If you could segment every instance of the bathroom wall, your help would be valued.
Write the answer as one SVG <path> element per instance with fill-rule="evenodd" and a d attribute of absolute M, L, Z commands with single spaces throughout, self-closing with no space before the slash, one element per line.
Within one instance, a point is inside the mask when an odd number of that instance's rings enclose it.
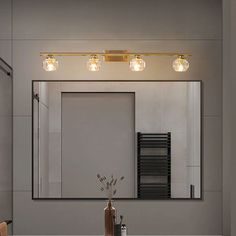
<path fill-rule="evenodd" d="M 236 5 L 235 1 L 231 1 L 230 6 L 230 18 L 231 16 L 230 23 L 231 30 L 230 41 L 230 78 L 232 82 L 231 92 L 232 98 L 230 105 L 231 105 L 231 114 L 230 112 L 232 119 L 231 128 L 231 132 L 232 136 L 230 136 L 232 139 L 232 143 L 231 156 L 230 156 L 232 161 L 231 166 L 232 164 L 231 171 L 231 177 L 230 182 L 231 184 L 230 189 L 232 189 L 231 196 L 231 235 L 235 235 L 236 233 L 236 227 L 235 223 L 236 219 L 236 201 L 235 203 L 236 195 L 236 190 L 235 186 L 234 181 L 236 177 L 236 163 L 234 146 L 236 142 L 236 124 L 235 126 L 236 112 L 235 106 L 236 96 L 235 92 L 236 86 L 235 64 L 235 59 L 236 47 L 235 43 L 234 43 L 236 39 L 236 30 L 235 32 L 236 24 Z"/>
<path fill-rule="evenodd" d="M 49 91 L 47 83 L 40 83 L 39 90 L 39 117 L 38 115 L 39 123 L 39 155 L 39 166 L 38 164 L 39 172 L 39 197 L 44 197 L 48 196 L 49 192 L 49 97 L 48 95 Z"/>
<path fill-rule="evenodd" d="M 62 188 L 61 180 L 62 176 L 61 175 L 61 160 L 62 162 L 61 153 L 61 149 L 57 147 L 61 147 L 61 100 L 60 85 L 58 84 L 56 85 L 52 83 L 48 83 L 49 93 L 49 146 L 49 195 L 52 197 L 61 197 L 61 186 Z"/>
<path fill-rule="evenodd" d="M 134 145 L 135 133 L 135 123 L 134 119 L 135 95 L 131 93 L 78 93 L 63 93 L 61 98 L 62 102 L 62 148 L 62 197 L 72 197 L 96 198 L 100 197 L 104 198 L 104 192 L 99 191 L 100 186 L 96 177 L 97 173 L 108 176 L 112 173 L 116 177 L 126 176 L 122 184 L 119 184 L 116 197 L 134 198 L 136 196 L 135 191 L 135 176 L 134 155 L 136 149 Z"/>
<path fill-rule="evenodd" d="M 113 1 L 103 0 L 99 1 L 71 0 L 66 1 L 53 0 L 47 1 L 13 0 L 13 38 L 14 97 L 14 234 L 103 234 L 103 201 L 32 201 L 31 193 L 31 80 L 39 79 L 66 80 L 129 79 L 178 80 L 183 79 L 190 80 L 199 79 L 203 80 L 203 115 L 204 129 L 203 133 L 204 175 L 204 199 L 200 201 L 119 201 L 115 204 L 120 213 L 124 214 L 126 222 L 129 228 L 129 234 L 171 234 L 218 235 L 222 234 L 222 133 L 221 129 L 222 117 L 222 71 L 221 4 L 221 0 L 183 0 L 173 1 L 169 0 L 129 1 Z M 133 73 L 129 71 L 127 64 L 119 63 L 104 64 L 101 71 L 97 73 L 88 72 L 85 65 L 85 58 L 60 58 L 60 69 L 54 73 L 47 73 L 42 70 L 39 51 L 100 51 L 105 49 L 127 49 L 131 51 L 185 51 L 194 55 L 190 58 L 191 67 L 189 71 L 183 74 L 174 72 L 171 68 L 171 58 L 147 58 L 147 69 L 141 73 Z"/>
<path fill-rule="evenodd" d="M 11 51 L 12 46 L 11 42 L 12 28 L 12 6 L 11 1 L 7 0 L 0 0 L 0 45 L 0 57 L 3 58 L 10 66 L 12 63 L 12 59 L 11 55 L 12 49 Z"/>
<path fill-rule="evenodd" d="M 198 116 L 200 109 L 201 111 L 201 93 L 199 93 L 199 89 L 200 85 L 198 86 L 197 86 L 193 83 L 189 83 L 191 84 L 188 84 L 187 96 L 188 100 L 187 117 L 187 156 L 188 156 L 190 160 L 188 161 L 186 166 L 188 171 L 189 176 L 189 180 L 188 182 L 189 186 L 194 184 L 194 188 L 195 196 L 200 196 L 200 190 L 199 185 L 200 187 L 201 165 L 200 158 L 199 158 L 201 155 L 201 151 L 199 147 L 201 146 L 201 141 L 199 137 L 201 137 L 200 128 L 199 128 L 201 124 L 201 119 L 199 115 Z M 195 102 L 198 101 L 200 102 Z"/>
<path fill-rule="evenodd" d="M 13 112 L 12 100 L 12 78 L 8 76 L 0 69 L 0 221 L 8 220 L 12 220 L 12 189 L 13 191 L 12 182 L 12 158 L 13 154 L 12 147 L 13 146 L 12 141 L 12 120 L 13 120 L 12 116 Z"/>
<path fill-rule="evenodd" d="M 225 236 L 232 236 L 236 234 L 236 226 L 235 222 L 236 218 L 236 203 L 235 205 L 236 190 L 234 181 L 236 176 L 235 171 L 236 167 L 234 146 L 235 148 L 236 138 L 235 134 L 236 132 L 236 127 L 235 123 L 236 113 L 235 104 L 236 98 L 235 89 L 236 91 L 235 61 L 236 45 L 235 47 L 236 33 L 235 29 L 236 27 L 236 5 L 235 1 L 231 0 L 225 0 L 223 6 L 223 29 L 223 36 L 224 40 L 223 45 L 224 52 L 223 57 L 223 121 L 223 187 L 223 232 Z"/>
<path fill-rule="evenodd" d="M 13 191 L 12 182 L 13 179 L 12 174 L 12 158 L 13 154 L 12 147 L 12 119 L 13 108 L 12 104 L 13 100 L 12 95 L 12 78 L 8 76 L 0 69 L 0 221 L 12 219 L 12 189 Z M 7 63 L 11 65 L 11 1 L 5 0 L 1 0 L 0 3 L 0 57 L 6 61 Z M 10 232 L 11 234 L 11 227 L 9 227 Z M 0 64 L 3 65 L 3 63 Z"/>

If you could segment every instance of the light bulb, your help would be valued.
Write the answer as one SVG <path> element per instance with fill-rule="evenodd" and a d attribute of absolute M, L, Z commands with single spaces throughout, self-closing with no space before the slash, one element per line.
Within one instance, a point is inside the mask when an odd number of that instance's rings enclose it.
<path fill-rule="evenodd" d="M 93 72 L 98 71 L 100 70 L 101 66 L 101 62 L 98 57 L 99 56 L 93 55 L 92 55 L 89 60 L 88 59 L 87 66 L 88 70 Z"/>
<path fill-rule="evenodd" d="M 177 72 L 185 72 L 187 71 L 189 67 L 189 63 L 185 58 L 183 55 L 179 55 L 181 56 L 177 56 L 179 57 L 173 61 L 173 65 L 172 65 L 174 70 Z"/>
<path fill-rule="evenodd" d="M 54 71 L 56 71 L 58 69 L 59 65 L 59 64 L 55 57 L 51 56 L 48 56 L 44 59 L 43 64 L 43 68 L 44 70 L 49 72 Z"/>
<path fill-rule="evenodd" d="M 132 59 L 129 64 L 131 71 L 136 71 L 134 72 L 143 71 L 145 68 L 146 64 L 144 60 L 139 56 L 141 55 L 136 55 L 135 58 Z"/>

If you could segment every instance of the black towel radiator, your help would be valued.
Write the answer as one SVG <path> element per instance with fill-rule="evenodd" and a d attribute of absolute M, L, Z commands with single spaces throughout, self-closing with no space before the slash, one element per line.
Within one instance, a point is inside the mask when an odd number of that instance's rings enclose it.
<path fill-rule="evenodd" d="M 137 155 L 138 159 L 137 163 L 138 167 L 137 169 L 138 179 L 138 186 L 137 190 L 139 199 L 166 199 L 171 198 L 171 133 L 144 133 L 138 132 L 137 137 L 137 141 L 138 151 Z"/>

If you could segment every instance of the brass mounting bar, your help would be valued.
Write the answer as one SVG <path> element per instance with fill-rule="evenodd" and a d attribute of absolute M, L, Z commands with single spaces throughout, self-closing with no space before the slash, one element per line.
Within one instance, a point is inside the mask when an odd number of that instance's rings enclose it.
<path fill-rule="evenodd" d="M 115 53 L 97 52 L 40 52 L 40 56 L 44 57 L 49 56 L 89 56 L 93 55 L 102 56 L 134 56 L 138 55 L 143 56 L 168 56 L 172 57 L 177 56 L 183 56 L 187 57 L 192 56 L 191 54 L 179 52 L 135 52 L 119 53 Z"/>

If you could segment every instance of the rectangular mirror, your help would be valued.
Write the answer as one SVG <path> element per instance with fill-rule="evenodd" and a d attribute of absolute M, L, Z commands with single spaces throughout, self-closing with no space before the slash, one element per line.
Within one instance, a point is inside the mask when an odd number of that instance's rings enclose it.
<path fill-rule="evenodd" d="M 109 178 L 112 175 L 119 180 L 122 175 L 125 179 L 117 182 L 115 198 L 122 199 L 202 199 L 201 120 L 201 81 L 33 81 L 32 96 L 32 104 L 33 172 L 33 199 L 102 199 L 106 198 L 96 174 Z"/>

